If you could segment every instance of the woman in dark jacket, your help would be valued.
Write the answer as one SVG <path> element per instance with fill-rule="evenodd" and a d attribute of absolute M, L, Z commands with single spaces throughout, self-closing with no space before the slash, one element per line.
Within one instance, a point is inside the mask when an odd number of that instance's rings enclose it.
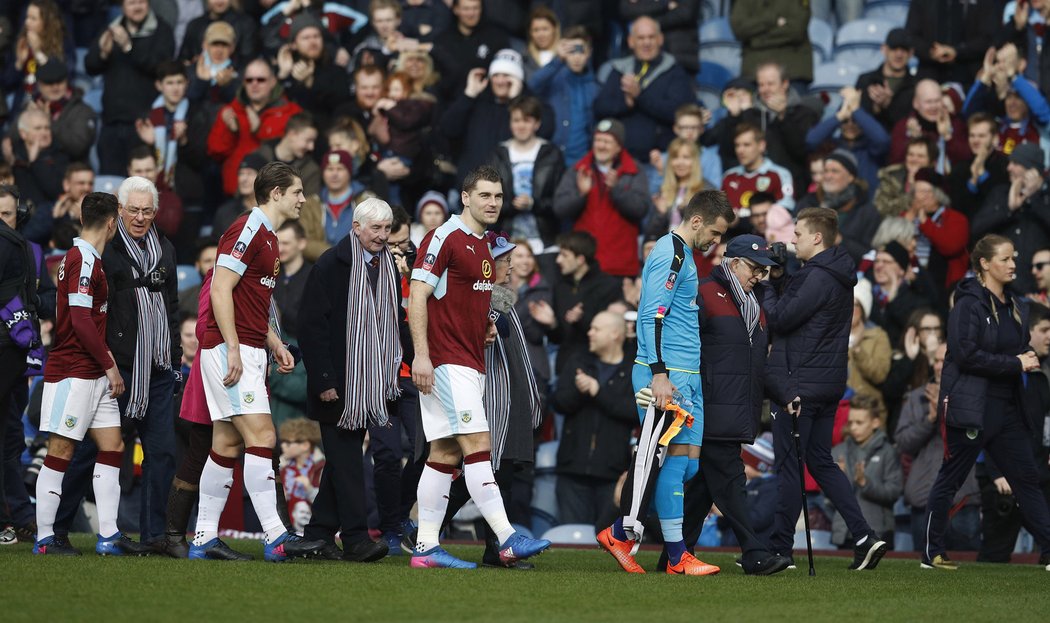
<path fill-rule="evenodd" d="M 954 570 L 959 566 L 945 553 L 944 538 L 952 498 L 967 476 L 982 451 L 986 451 L 1009 482 L 1029 528 L 1041 549 L 1040 565 L 1050 566 L 1050 513 L 1040 490 L 1029 430 L 1031 424 L 1023 414 L 1022 399 L 1026 373 L 1040 368 L 1037 356 L 1029 348 L 1027 305 L 1009 289 L 1016 272 L 1013 244 L 1006 237 L 988 234 L 976 243 L 971 258 L 977 277 L 961 281 L 956 292 L 955 306 L 949 316 L 947 353 L 942 374 L 939 405 L 941 430 L 945 445 L 945 458 L 929 496 L 925 546 L 922 561 L 923 567 Z"/>

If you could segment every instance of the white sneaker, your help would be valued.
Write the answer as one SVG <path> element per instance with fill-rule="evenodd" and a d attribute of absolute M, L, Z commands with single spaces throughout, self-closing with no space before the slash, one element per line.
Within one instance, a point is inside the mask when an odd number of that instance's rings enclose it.
<path fill-rule="evenodd" d="M 9 526 L 3 529 L 0 533 L 0 545 L 12 545 L 18 543 L 17 535 L 13 527 Z"/>

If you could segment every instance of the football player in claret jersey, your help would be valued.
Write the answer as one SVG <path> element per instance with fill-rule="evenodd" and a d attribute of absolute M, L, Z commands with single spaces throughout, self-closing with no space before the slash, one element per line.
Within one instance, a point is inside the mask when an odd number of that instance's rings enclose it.
<path fill-rule="evenodd" d="M 738 124 L 734 133 L 734 150 L 740 164 L 727 170 L 723 176 L 722 189 L 726 194 L 730 204 L 736 212 L 749 207 L 751 198 L 757 192 L 766 192 L 772 194 L 783 207 L 794 210 L 793 181 L 791 173 L 785 168 L 773 162 L 765 155 L 766 149 L 765 135 L 761 128 L 746 122 Z"/>
<path fill-rule="evenodd" d="M 276 439 L 265 380 L 268 367 L 267 349 L 273 354 L 280 372 L 290 372 L 295 360 L 268 323 L 271 298 L 280 268 L 276 230 L 287 220 L 298 218 L 305 201 L 300 173 L 285 163 L 271 162 L 260 169 L 253 189 L 260 205 L 236 220 L 221 237 L 211 287 L 212 312 L 198 353 L 205 396 L 213 424 L 212 449 L 200 478 L 197 523 L 189 557 L 195 559 L 243 560 L 247 557 L 232 550 L 217 538 L 218 523 L 232 485 L 234 466 L 244 444 L 244 483 L 265 534 L 264 559 L 275 562 L 315 553 L 324 543 L 305 540 L 288 532 L 277 510 L 272 461 Z"/>
<path fill-rule="evenodd" d="M 439 532 L 446 512 L 453 475 L 461 461 L 468 492 L 499 541 L 499 559 L 506 565 L 539 553 L 551 546 L 549 541 L 533 539 L 516 532 L 510 524 L 490 461 L 491 440 L 483 403 L 486 340 L 494 329 L 489 317 L 494 268 L 484 231 L 498 220 L 504 197 L 500 175 L 493 167 L 481 166 L 470 172 L 464 180 L 461 195 L 464 211 L 425 236 L 421 244 L 412 275 L 408 316 L 415 352 L 412 368 L 413 381 L 419 389 L 422 424 L 431 451 L 418 484 L 419 529 L 411 567 L 476 568 L 475 564 L 457 559 L 439 546 Z"/>
<path fill-rule="evenodd" d="M 99 524 L 96 552 L 101 555 L 147 554 L 150 547 L 136 543 L 118 531 L 116 520 L 120 493 L 119 474 L 124 448 L 120 428 L 120 414 L 116 399 L 126 388 L 105 340 L 108 288 L 100 255 L 117 230 L 118 201 L 113 194 L 93 192 L 84 198 L 81 210 L 82 232 L 64 258 L 59 268 L 55 342 L 45 367 L 40 422 L 40 431 L 49 433 L 47 454 L 36 484 L 38 534 L 33 550 L 35 554 L 78 555 L 78 551 L 65 540 L 56 538 L 53 531 L 55 517 L 61 500 L 63 479 L 76 447 L 89 431 L 98 448 L 93 481 Z"/>

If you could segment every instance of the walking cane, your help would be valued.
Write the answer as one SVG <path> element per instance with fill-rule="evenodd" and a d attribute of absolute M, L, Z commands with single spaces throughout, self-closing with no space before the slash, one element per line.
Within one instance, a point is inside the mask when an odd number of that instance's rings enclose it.
<path fill-rule="evenodd" d="M 800 415 L 800 401 L 797 400 L 792 402 L 793 414 L 789 414 L 792 418 L 792 431 L 798 463 L 798 468 L 800 480 L 800 487 L 802 502 L 803 515 L 806 537 L 808 561 L 809 565 L 809 576 L 815 576 L 812 542 L 805 485 L 804 470 L 804 462 L 801 449 L 800 436 L 797 419 Z"/>

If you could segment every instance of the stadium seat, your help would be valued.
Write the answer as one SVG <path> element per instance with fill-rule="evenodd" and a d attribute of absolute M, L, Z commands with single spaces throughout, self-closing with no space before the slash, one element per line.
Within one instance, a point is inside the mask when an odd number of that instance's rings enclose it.
<path fill-rule="evenodd" d="M 596 540 L 596 534 L 594 526 L 589 524 L 565 524 L 552 528 L 543 534 L 542 538 L 550 541 L 555 544 L 593 545 Z"/>
<path fill-rule="evenodd" d="M 178 289 L 181 291 L 195 286 L 201 283 L 201 279 L 198 270 L 192 265 L 177 265 L 176 269 Z"/>
<path fill-rule="evenodd" d="M 697 83 L 702 88 L 706 87 L 715 91 L 720 92 L 727 82 L 732 79 L 733 75 L 727 68 L 720 64 L 708 61 L 701 61 L 700 66 L 700 71 L 697 77 Z"/>
<path fill-rule="evenodd" d="M 897 27 L 904 27 L 906 21 L 910 3 L 906 0 L 874 0 L 865 5 L 863 16 L 866 19 L 877 19 L 887 21 Z"/>
<path fill-rule="evenodd" d="M 812 18 L 808 25 L 808 35 L 815 52 L 818 50 L 822 56 L 821 62 L 830 60 L 834 46 L 834 32 L 830 24 L 820 19 Z"/>
<path fill-rule="evenodd" d="M 700 54 L 701 62 L 711 62 L 722 66 L 728 70 L 731 75 L 736 76 L 740 74 L 742 61 L 741 55 L 740 44 L 733 42 L 709 42 L 700 44 Z"/>
<path fill-rule="evenodd" d="M 837 550 L 837 546 L 832 544 L 831 539 L 831 532 L 826 530 L 811 530 L 811 534 L 812 546 L 814 550 Z M 793 549 L 805 551 L 807 546 L 805 532 L 802 529 L 794 534 L 794 538 Z M 800 565 L 805 564 L 805 552 L 800 556 L 796 555 L 796 564 Z"/>
<path fill-rule="evenodd" d="M 830 91 L 826 90 L 815 92 L 811 90 L 810 92 L 828 101 L 824 105 L 822 120 L 834 115 L 841 108 L 843 97 L 835 90 Z"/>
<path fill-rule="evenodd" d="M 721 106 L 721 91 L 716 92 L 707 87 L 700 86 L 698 90 L 698 103 L 707 109 L 713 112 L 718 110 Z"/>
<path fill-rule="evenodd" d="M 860 44 L 880 46 L 884 43 L 887 34 L 896 25 L 887 21 L 876 19 L 862 19 L 849 22 L 841 26 L 836 34 L 835 41 L 836 48 L 841 48 L 855 44 Z"/>
<path fill-rule="evenodd" d="M 814 68 L 814 79 L 810 86 L 810 92 L 829 91 L 838 91 L 842 86 L 854 86 L 860 72 L 857 67 L 842 63 L 832 62 L 823 64 Z"/>
<path fill-rule="evenodd" d="M 535 472 L 540 473 L 552 473 L 557 465 L 557 454 L 559 445 L 559 441 L 550 441 L 539 444 L 536 450 Z"/>
<path fill-rule="evenodd" d="M 120 185 L 125 178 L 121 176 L 105 175 L 98 175 L 95 178 L 93 191 L 98 192 L 103 192 L 110 193 L 115 195 Z"/>
<path fill-rule="evenodd" d="M 880 48 L 878 47 L 857 44 L 848 47 L 836 50 L 832 61 L 839 64 L 850 65 L 855 67 L 862 72 L 868 72 L 878 67 L 884 61 Z"/>
<path fill-rule="evenodd" d="M 711 20 L 707 20 L 702 22 L 699 28 L 699 36 L 701 44 L 705 43 L 724 42 L 737 42 L 727 17 L 720 17 Z"/>
<path fill-rule="evenodd" d="M 102 114 L 102 98 L 103 92 L 102 88 L 92 88 L 92 89 L 84 93 L 83 100 L 93 111 L 100 115 Z"/>

